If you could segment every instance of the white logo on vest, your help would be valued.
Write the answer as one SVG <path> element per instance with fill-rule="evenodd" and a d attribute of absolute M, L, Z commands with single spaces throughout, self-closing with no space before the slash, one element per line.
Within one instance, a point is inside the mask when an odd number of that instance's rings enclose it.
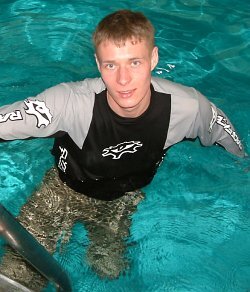
<path fill-rule="evenodd" d="M 112 159 L 120 159 L 121 156 L 126 153 L 133 153 L 137 152 L 137 148 L 141 147 L 144 145 L 139 141 L 131 141 L 127 142 L 124 142 L 119 144 L 115 146 L 111 146 L 107 148 L 103 149 L 102 154 L 103 157 L 110 156 L 108 155 L 112 156 Z"/>
<path fill-rule="evenodd" d="M 66 172 L 67 164 L 66 160 L 68 155 L 68 153 L 67 149 L 60 146 L 59 145 L 60 152 L 61 150 L 61 156 L 60 154 L 58 166 L 64 173 Z"/>

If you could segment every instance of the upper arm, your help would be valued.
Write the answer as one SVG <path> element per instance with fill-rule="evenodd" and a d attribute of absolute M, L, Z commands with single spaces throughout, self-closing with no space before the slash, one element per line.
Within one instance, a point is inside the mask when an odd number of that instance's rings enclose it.
<path fill-rule="evenodd" d="M 225 114 L 199 92 L 192 88 L 187 88 L 185 93 L 181 95 L 174 94 L 172 97 L 172 110 L 168 136 L 165 147 L 168 147 L 186 138 L 190 138 L 194 139 L 198 137 L 204 146 L 209 146 L 217 143 L 223 146 L 228 151 L 238 156 L 244 157 L 245 153 L 241 141 L 232 124 Z"/>

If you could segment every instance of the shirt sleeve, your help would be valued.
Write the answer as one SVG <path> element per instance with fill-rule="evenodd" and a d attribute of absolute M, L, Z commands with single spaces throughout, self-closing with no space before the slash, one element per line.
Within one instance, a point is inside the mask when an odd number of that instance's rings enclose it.
<path fill-rule="evenodd" d="M 19 101 L 12 104 L 0 107 L 0 138 L 4 140 L 24 139 L 31 137 L 48 137 L 60 131 L 67 131 L 67 129 L 70 125 L 65 126 L 65 119 L 69 124 L 71 119 L 70 115 L 70 111 L 66 111 L 70 95 L 70 88 L 65 84 L 61 84 L 46 90 L 35 97 L 28 98 L 23 101 Z"/>
<path fill-rule="evenodd" d="M 234 127 L 224 112 L 218 108 L 212 103 L 207 100 L 203 95 L 196 91 L 199 106 L 197 115 L 195 123 L 196 127 L 195 132 L 197 131 L 197 135 L 203 145 L 208 146 L 212 145 L 217 143 L 225 148 L 229 152 L 235 155 L 240 157 L 244 157 L 245 153 L 243 145 Z"/>
<path fill-rule="evenodd" d="M 184 88 L 173 91 L 172 100 L 171 118 L 170 122 L 168 135 L 165 146 L 166 148 L 186 138 L 194 139 L 198 137 L 200 140 L 202 145 L 206 146 L 210 146 L 214 144 L 218 144 L 224 147 L 229 152 L 237 156 L 242 157 L 246 155 L 243 145 L 234 127 L 225 113 L 218 108 L 199 92 L 193 88 L 184 87 Z"/>

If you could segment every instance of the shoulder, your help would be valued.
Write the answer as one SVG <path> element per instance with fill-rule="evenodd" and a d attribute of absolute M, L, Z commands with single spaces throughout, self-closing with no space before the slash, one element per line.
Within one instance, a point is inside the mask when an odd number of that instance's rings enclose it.
<path fill-rule="evenodd" d="M 169 125 L 169 129 L 167 139 L 164 148 L 168 148 L 168 147 L 181 141 L 185 138 L 197 138 L 196 128 L 196 124 L 197 118 L 200 113 L 200 105 L 202 99 L 206 100 L 198 91 L 191 87 L 186 86 L 163 79 L 159 78 L 152 78 L 152 84 L 156 91 L 171 94 L 171 113 Z"/>
<path fill-rule="evenodd" d="M 152 84 L 155 90 L 159 92 L 170 94 L 171 94 L 171 101 L 172 115 L 175 111 L 177 112 L 181 112 L 187 114 L 193 114 L 193 113 L 198 111 L 199 105 L 199 94 L 193 87 L 189 87 L 184 85 L 167 80 L 166 79 L 153 77 L 152 80 Z"/>
<path fill-rule="evenodd" d="M 61 83 L 57 85 L 47 89 L 38 96 L 46 100 L 53 100 L 57 104 L 66 104 L 75 106 L 82 105 L 89 105 L 89 106 L 93 105 L 96 94 L 104 90 L 105 86 L 101 78 L 91 78 L 80 81 L 74 82 L 69 82 Z"/>
<path fill-rule="evenodd" d="M 87 78 L 85 79 L 77 82 L 63 83 L 62 86 L 66 86 L 68 87 L 76 94 L 86 95 L 87 94 L 97 94 L 104 90 L 105 89 L 105 85 L 101 78 Z"/>
<path fill-rule="evenodd" d="M 181 84 L 180 83 L 176 83 L 162 78 L 152 77 L 152 86 L 153 84 L 155 90 L 159 92 L 171 94 L 174 98 L 180 98 L 185 99 L 185 98 L 197 100 L 197 95 L 196 91 L 193 87 L 189 87 Z"/>
<path fill-rule="evenodd" d="M 105 86 L 101 78 L 88 78 L 81 81 L 61 83 L 45 90 L 42 94 L 46 95 L 61 96 L 72 94 L 79 95 L 79 94 L 85 96 L 98 93 L 104 90 Z"/>
<path fill-rule="evenodd" d="M 78 146 L 81 148 L 88 132 L 89 127 L 92 119 L 93 107 L 94 107 L 95 95 L 104 90 L 105 86 L 101 78 L 96 78 L 92 79 L 85 79 L 82 81 L 74 82 L 62 83 L 58 85 L 53 88 L 49 89 L 56 97 L 54 100 L 55 104 L 61 106 L 63 114 L 63 119 L 66 127 L 64 127 L 70 136 Z"/>

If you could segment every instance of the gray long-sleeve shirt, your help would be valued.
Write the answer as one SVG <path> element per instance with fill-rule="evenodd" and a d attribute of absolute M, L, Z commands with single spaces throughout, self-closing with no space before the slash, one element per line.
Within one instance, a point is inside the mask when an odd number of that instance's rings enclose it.
<path fill-rule="evenodd" d="M 74 141 L 77 146 L 81 148 L 87 135 L 92 118 L 95 95 L 106 89 L 103 81 L 99 78 L 87 79 L 81 82 L 63 83 L 46 90 L 42 93 L 36 96 L 0 108 L 0 138 L 5 140 L 22 139 L 30 137 L 46 137 L 51 136 L 59 131 L 67 132 Z M 240 157 L 244 157 L 244 150 L 240 140 L 233 126 L 225 114 L 209 101 L 201 94 L 193 88 L 188 87 L 159 78 L 152 78 L 152 84 L 156 92 L 171 94 L 171 113 L 168 134 L 165 142 L 164 149 L 186 138 L 194 138 L 198 137 L 204 146 L 209 146 L 215 143 L 222 145 L 226 150 Z"/>
<path fill-rule="evenodd" d="M 225 114 L 195 89 L 158 78 L 152 78 L 151 87 L 151 98 L 149 108 L 138 118 L 128 118 L 120 117 L 112 111 L 107 102 L 106 86 L 100 78 L 86 80 L 79 82 L 63 83 L 51 88 L 36 96 L 0 108 L 0 138 L 5 140 L 22 139 L 32 137 L 49 137 L 61 133 L 55 140 L 53 152 L 61 179 L 76 191 L 104 200 L 111 200 L 120 196 L 127 192 L 144 186 L 150 182 L 167 149 L 186 138 L 194 139 L 198 137 L 204 146 L 209 146 L 217 143 L 221 145 L 228 151 L 238 156 L 243 157 L 245 153 L 240 140 L 233 126 Z"/>

